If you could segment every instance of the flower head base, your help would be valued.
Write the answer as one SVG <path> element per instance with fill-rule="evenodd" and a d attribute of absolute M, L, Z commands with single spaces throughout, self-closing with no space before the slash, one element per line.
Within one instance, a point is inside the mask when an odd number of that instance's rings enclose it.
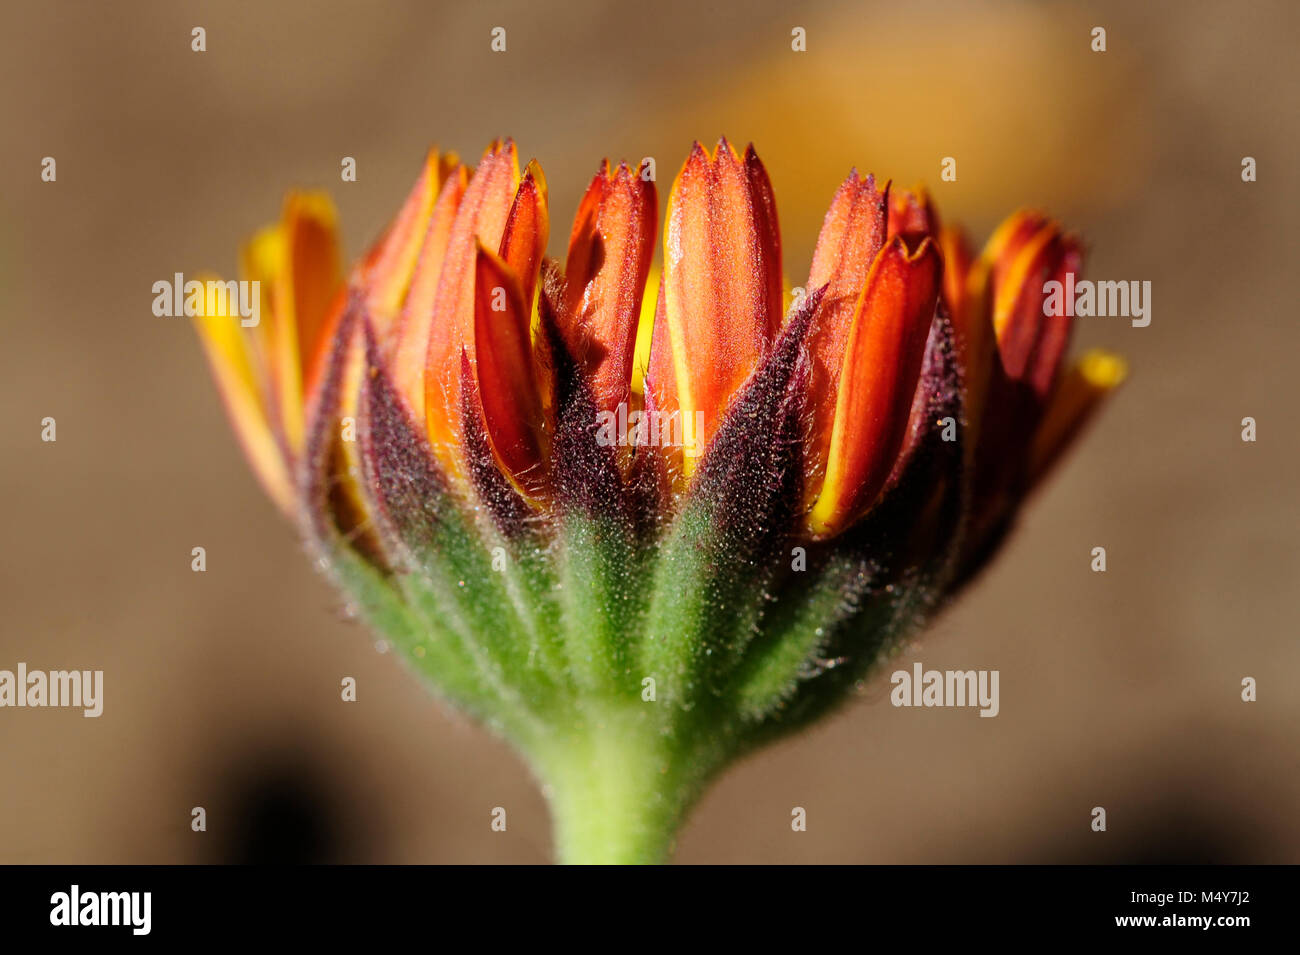
<path fill-rule="evenodd" d="M 711 153 L 696 143 L 668 195 L 659 289 L 647 288 L 658 238 L 656 185 L 626 165 L 601 164 L 578 208 L 563 265 L 544 258 L 550 232 L 546 181 L 535 161 L 520 174 L 513 142 L 494 142 L 474 169 L 433 151 L 394 223 L 345 279 L 339 270 L 333 211 L 324 196 L 291 195 L 280 224 L 250 243 L 243 268 L 267 290 L 262 327 L 248 330 L 212 311 L 197 322 L 237 433 L 271 497 L 300 524 L 338 582 L 443 694 L 512 738 L 548 784 L 566 858 L 659 859 L 679 819 L 708 778 L 738 753 L 800 725 L 834 704 L 989 558 L 1026 496 L 1125 372 L 1119 358 L 1093 352 L 1061 372 L 1070 319 L 1043 315 L 1043 283 L 1080 268 L 1079 243 L 1039 213 L 1013 215 L 976 256 L 960 232 L 941 224 L 928 196 L 850 174 L 831 200 L 806 283 L 786 308 L 779 227 L 772 185 L 752 146 L 741 154 L 723 139 Z"/>

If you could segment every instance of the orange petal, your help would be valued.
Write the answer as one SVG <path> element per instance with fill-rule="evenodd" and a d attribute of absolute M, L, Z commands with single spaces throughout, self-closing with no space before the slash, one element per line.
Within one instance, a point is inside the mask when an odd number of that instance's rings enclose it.
<path fill-rule="evenodd" d="M 981 257 L 993 269 L 993 279 L 996 284 L 1001 284 L 1005 274 L 1027 242 L 1043 229 L 1051 224 L 1049 218 L 1035 210 L 1018 210 L 1000 224 L 998 228 L 987 241 Z"/>
<path fill-rule="evenodd" d="M 863 291 L 848 339 L 823 487 L 809 515 L 810 528 L 817 536 L 829 536 L 843 529 L 870 509 L 888 477 L 904 438 L 941 282 L 942 260 L 933 242 L 925 239 L 914 254 L 909 254 L 904 241 L 897 237 L 879 254 Z"/>
<path fill-rule="evenodd" d="M 1028 480 L 1030 486 L 1037 484 L 1086 425 L 1104 398 L 1122 383 L 1127 374 L 1127 366 L 1124 359 L 1098 348 L 1087 352 L 1062 375 L 1046 406 L 1043 418 L 1033 437 L 1029 453 Z"/>
<path fill-rule="evenodd" d="M 435 301 L 453 225 L 457 218 L 468 184 L 468 171 L 459 165 L 448 176 L 431 212 L 424 239 L 402 310 L 388 342 L 379 342 L 391 355 L 392 378 L 399 394 L 406 400 L 416 421 L 421 420 L 418 410 L 423 408 L 425 387 L 424 376 L 430 330 L 435 319 Z"/>
<path fill-rule="evenodd" d="M 643 296 L 654 249 L 657 223 L 657 197 L 654 181 L 644 180 L 624 162 L 613 173 L 605 160 L 581 200 L 570 237 L 565 269 L 565 293 L 557 325 L 569 351 L 587 375 L 599 410 L 613 411 L 628 399 L 633 373 L 633 362 Z"/>
<path fill-rule="evenodd" d="M 291 197 L 287 206 L 284 225 L 287 243 L 289 292 L 285 299 L 292 304 L 300 349 L 300 362 L 313 355 L 321 341 L 333 303 L 342 284 L 342 276 L 336 214 L 332 201 L 324 194 L 303 193 Z"/>
<path fill-rule="evenodd" d="M 1021 240 L 1013 239 L 993 265 L 993 327 L 1004 369 L 1011 380 L 1029 382 L 1040 396 L 1046 393 L 1068 340 L 1071 321 L 1068 315 L 1044 316 L 1045 284 L 1049 281 L 1063 281 L 1065 272 L 1079 272 L 1081 259 L 1077 243 L 1064 235 L 1055 223 L 1047 222 Z"/>
<path fill-rule="evenodd" d="M 423 416 L 434 452 L 452 473 L 461 475 L 460 434 L 460 368 L 462 348 L 468 352 L 472 364 L 474 343 L 474 295 L 478 243 L 489 249 L 499 249 L 518 183 L 517 153 L 512 140 L 490 146 L 468 184 L 450 232 L 428 328 L 424 368 L 396 367 L 396 384 L 408 397 L 417 420 Z M 423 381 L 423 398 L 418 398 L 420 375 Z"/>
<path fill-rule="evenodd" d="M 335 209 L 326 194 L 294 192 L 286 198 L 280 226 L 275 234 L 259 236 L 246 250 L 244 258 L 247 278 L 270 284 L 269 313 L 262 316 L 272 391 L 272 405 L 291 454 L 298 454 L 304 441 L 303 384 L 304 372 L 324 336 L 331 309 L 342 282 Z"/>
<path fill-rule="evenodd" d="M 687 475 L 718 426 L 730 400 L 758 364 L 781 325 L 782 293 L 779 232 L 770 182 L 751 145 L 742 159 L 724 138 L 712 157 L 697 142 L 675 183 L 668 204 L 662 299 L 663 328 L 656 328 L 652 344 L 650 385 L 655 407 L 664 414 L 701 415 L 701 433 L 681 464 Z M 655 375 L 655 366 L 671 365 L 671 374 Z"/>
<path fill-rule="evenodd" d="M 1073 324 L 1073 316 L 1064 313 L 1044 314 L 1044 308 L 1040 304 L 1039 311 L 1041 321 L 1038 338 L 1027 366 L 1025 378 L 1041 401 L 1046 398 L 1056 378 L 1060 362 L 1068 346 Z M 1060 259 L 1050 273 L 1051 280 L 1065 285 L 1067 275 L 1071 276 L 1070 285 L 1082 270 L 1082 252 L 1076 240 L 1068 235 L 1062 238 Z"/>
<path fill-rule="evenodd" d="M 963 409 L 967 425 L 966 453 L 971 454 L 978 442 L 978 434 L 990 381 L 994 370 L 996 346 L 992 323 L 991 264 L 987 259 L 974 260 L 971 244 L 965 232 L 958 228 L 942 227 L 938 241 L 944 258 L 943 299 L 953 324 L 955 350 L 962 370 L 964 398 Z"/>
<path fill-rule="evenodd" d="M 966 296 L 968 280 L 971 272 L 973 257 L 970 241 L 965 232 L 959 227 L 941 227 L 938 234 L 938 244 L 944 260 L 943 299 L 956 325 Z"/>
<path fill-rule="evenodd" d="M 500 255 L 519 278 L 525 303 L 530 313 L 542 260 L 549 238 L 548 192 L 545 178 L 537 161 L 532 159 L 527 165 L 508 215 L 500 245 Z"/>
<path fill-rule="evenodd" d="M 901 235 L 909 249 L 914 250 L 927 235 L 936 239 L 940 230 L 938 217 L 930 196 L 921 186 L 912 190 L 896 189 L 890 193 L 889 202 L 888 240 Z"/>
<path fill-rule="evenodd" d="M 388 328 L 396 318 L 406 297 L 424 246 L 435 204 L 447 181 L 459 167 L 455 153 L 443 155 L 435 148 L 427 154 L 421 173 L 401 209 L 363 268 L 363 281 L 367 290 L 367 309 L 377 336 L 382 340 Z"/>
<path fill-rule="evenodd" d="M 273 432 L 263 390 L 264 375 L 259 371 L 253 337 L 241 327 L 239 315 L 227 305 L 223 307 L 214 294 L 215 288 L 209 284 L 201 313 L 195 316 L 194 321 L 233 429 L 257 477 L 271 498 L 286 516 L 294 517 L 296 504 L 288 461 Z"/>
<path fill-rule="evenodd" d="M 885 241 L 889 206 L 889 183 L 878 189 L 872 175 L 860 180 L 853 170 L 838 190 L 825 217 L 814 254 L 807 292 L 827 285 L 813 322 L 809 337 L 812 372 L 807 400 L 813 423 L 805 456 L 810 473 L 820 471 L 828 452 L 846 346 L 867 277 Z"/>
<path fill-rule="evenodd" d="M 474 300 L 475 367 L 484 422 L 495 456 L 502 469 L 520 489 L 535 492 L 541 480 L 544 457 L 541 445 L 542 403 L 534 375 L 530 331 L 531 316 L 518 275 L 506 261 L 480 246 L 477 251 L 476 286 Z"/>

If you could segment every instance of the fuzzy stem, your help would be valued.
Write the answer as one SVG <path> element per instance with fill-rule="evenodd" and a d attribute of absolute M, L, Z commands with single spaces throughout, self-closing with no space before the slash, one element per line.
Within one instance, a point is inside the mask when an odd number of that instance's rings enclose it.
<path fill-rule="evenodd" d="M 691 771 L 691 760 L 671 749 L 650 721 L 625 714 L 588 723 L 579 734 L 544 748 L 536 762 L 550 804 L 557 860 L 565 864 L 654 864 L 666 862 L 672 850 L 676 831 L 699 792 L 698 774 Z"/>

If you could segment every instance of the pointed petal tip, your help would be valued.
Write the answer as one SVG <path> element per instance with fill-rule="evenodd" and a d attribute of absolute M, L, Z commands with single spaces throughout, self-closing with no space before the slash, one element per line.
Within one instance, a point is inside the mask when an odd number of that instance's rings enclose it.
<path fill-rule="evenodd" d="M 868 197 L 873 195 L 884 196 L 887 192 L 891 184 L 888 179 L 881 188 L 873 172 L 860 173 L 856 165 L 851 167 L 837 188 L 832 204 L 837 199 L 851 196 Z"/>
<path fill-rule="evenodd" d="M 337 210 L 329 194 L 322 190 L 291 190 L 285 196 L 283 217 L 286 222 L 296 219 L 314 219 L 333 228 L 337 222 Z"/>
<path fill-rule="evenodd" d="M 503 139 L 499 138 L 493 140 L 484 151 L 480 160 L 480 165 L 507 160 L 517 168 L 518 162 L 518 153 L 516 145 L 513 139 L 508 137 Z"/>
<path fill-rule="evenodd" d="M 521 189 L 524 183 L 529 183 L 535 186 L 541 196 L 545 199 L 548 195 L 548 186 L 547 181 L 539 161 L 535 158 L 528 161 L 521 179 Z"/>
<path fill-rule="evenodd" d="M 749 151 L 742 156 L 725 136 L 721 136 L 711 158 L 715 165 L 721 165 L 724 161 L 739 166 L 749 159 Z M 754 160 L 758 159 L 755 153 Z"/>

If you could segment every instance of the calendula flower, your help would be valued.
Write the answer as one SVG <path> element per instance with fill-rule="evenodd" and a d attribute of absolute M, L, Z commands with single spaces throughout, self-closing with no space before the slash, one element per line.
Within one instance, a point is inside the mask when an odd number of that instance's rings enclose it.
<path fill-rule="evenodd" d="M 656 184 L 636 169 L 602 163 L 578 206 L 563 265 L 545 257 L 550 231 L 546 181 L 535 161 L 520 172 L 513 142 L 494 142 L 474 169 L 433 151 L 393 224 L 346 277 L 340 269 L 333 208 L 321 194 L 291 194 L 279 224 L 253 238 L 243 257 L 246 278 L 261 281 L 263 322 L 249 329 L 212 306 L 196 320 L 234 426 L 263 485 L 302 531 L 342 590 L 440 693 L 512 740 L 548 788 L 560 858 L 574 862 L 664 860 L 683 815 L 712 776 L 741 753 L 803 725 L 839 702 L 989 558 L 1027 495 L 1125 373 L 1120 359 L 1094 351 L 1061 372 L 1071 319 L 1043 314 L 1043 283 L 1080 268 L 1080 244 L 1044 215 L 1017 212 L 976 256 L 960 232 L 941 225 L 929 197 L 850 174 L 831 200 L 806 283 L 787 297 L 774 190 L 752 146 L 742 155 L 723 139 L 713 152 L 694 146 L 668 196 L 658 282 L 651 279 L 659 229 Z"/>

